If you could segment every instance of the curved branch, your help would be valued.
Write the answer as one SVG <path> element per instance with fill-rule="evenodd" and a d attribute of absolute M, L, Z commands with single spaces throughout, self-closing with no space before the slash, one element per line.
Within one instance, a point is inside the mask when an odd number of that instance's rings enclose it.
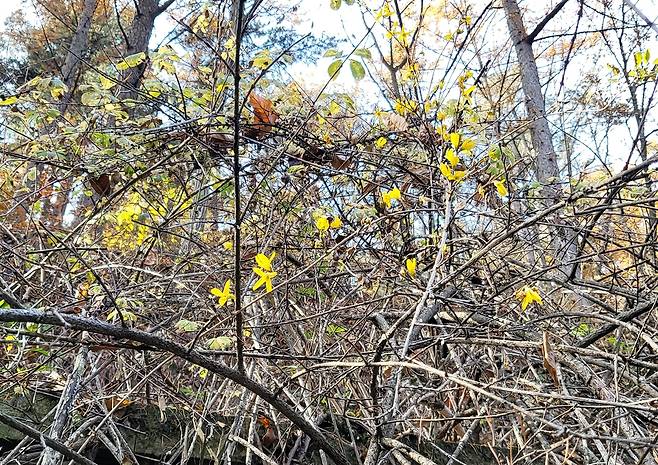
<path fill-rule="evenodd" d="M 137 342 L 163 350 L 230 380 L 242 386 L 267 402 L 287 418 L 313 441 L 338 465 L 349 465 L 348 461 L 328 439 L 289 405 L 270 391 L 264 386 L 254 381 L 241 372 L 216 361 L 184 346 L 156 335 L 139 330 L 117 326 L 95 319 L 87 318 L 75 315 L 58 314 L 31 309 L 18 309 L 13 308 L 0 310 L 0 322 L 31 322 L 70 327 L 71 329 L 106 335 L 118 339 L 124 339 Z"/>
<path fill-rule="evenodd" d="M 82 465 L 98 465 L 97 463 L 92 461 L 67 447 L 63 443 L 43 434 L 30 426 L 19 421 L 4 413 L 0 413 L 0 422 L 22 433 L 31 438 L 44 443 L 47 446 L 57 451 L 70 460 Z"/>

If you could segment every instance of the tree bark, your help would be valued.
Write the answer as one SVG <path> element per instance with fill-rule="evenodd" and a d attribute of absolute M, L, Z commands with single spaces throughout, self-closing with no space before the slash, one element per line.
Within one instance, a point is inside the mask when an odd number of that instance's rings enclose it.
<path fill-rule="evenodd" d="M 526 99 L 525 104 L 530 123 L 532 144 L 536 152 L 535 165 L 535 172 L 537 179 L 542 185 L 542 193 L 548 205 L 554 204 L 560 197 L 562 192 L 557 182 L 559 178 L 559 170 L 551 133 L 545 111 L 545 103 L 531 41 L 527 40 L 527 35 L 519 7 L 516 0 L 503 0 L 503 6 L 506 12 L 507 22 L 510 33 L 519 62 L 523 91 Z"/>
<path fill-rule="evenodd" d="M 502 4 L 505 11 L 509 32 L 518 58 L 527 114 L 530 124 L 531 139 L 535 154 L 534 170 L 537 181 L 541 184 L 541 194 L 543 203 L 546 208 L 550 207 L 560 202 L 563 193 L 559 183 L 559 166 L 545 109 L 545 102 L 532 46 L 532 42 L 527 33 L 518 4 L 516 0 L 503 0 Z M 576 248 L 575 234 L 572 227 L 560 218 L 554 218 L 554 225 L 551 232 L 552 236 L 551 252 L 556 260 L 563 259 L 563 264 L 559 269 L 568 277 L 574 275 L 573 269 L 576 265 L 568 263 L 576 257 Z"/>
<path fill-rule="evenodd" d="M 76 31 L 72 39 L 63 65 L 61 69 L 62 82 L 66 85 L 67 90 L 62 99 L 57 105 L 61 115 L 65 114 L 76 90 L 79 77 L 82 58 L 89 48 L 89 33 L 92 23 L 94 13 L 97 7 L 98 0 L 84 0 L 83 9 L 76 27 Z M 62 181 L 59 184 L 60 190 L 44 198 L 42 209 L 44 213 L 44 223 L 55 229 L 60 228 L 62 224 L 68 196 L 68 182 Z M 43 128 L 44 134 L 54 130 L 56 123 Z M 40 170 L 49 168 L 39 167 Z"/>
<path fill-rule="evenodd" d="M 51 429 L 50 436 L 53 440 L 58 441 L 64 438 L 64 431 L 69 421 L 73 408 L 79 392 L 83 374 L 87 366 L 87 355 L 89 351 L 88 346 L 84 345 L 79 348 L 74 364 L 73 371 L 68 380 L 65 388 L 60 398 Z M 61 452 L 51 447 L 44 448 L 41 458 L 41 465 L 57 465 L 61 460 Z"/>
<path fill-rule="evenodd" d="M 62 114 L 65 112 L 67 106 L 70 102 L 75 89 L 79 74 L 81 59 L 88 47 L 89 39 L 89 32 L 97 5 L 98 0 L 84 0 L 83 10 L 78 23 L 76 31 L 71 43 L 63 66 L 61 71 L 63 82 L 67 86 L 68 90 L 59 106 Z"/>
<path fill-rule="evenodd" d="M 136 4 L 136 12 L 127 34 L 126 53 L 127 56 L 142 52 L 147 52 L 150 39 L 154 26 L 155 19 L 171 5 L 174 0 L 167 0 L 161 6 L 158 0 L 139 0 Z M 125 70 L 122 75 L 123 89 L 121 93 L 121 98 L 134 99 L 138 96 L 138 89 L 145 71 L 147 64 L 146 60 L 136 67 Z"/>

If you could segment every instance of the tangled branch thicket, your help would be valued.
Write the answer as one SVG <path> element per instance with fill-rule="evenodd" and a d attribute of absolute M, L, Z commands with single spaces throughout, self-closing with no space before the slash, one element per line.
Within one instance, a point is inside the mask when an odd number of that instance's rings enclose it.
<path fill-rule="evenodd" d="M 39 78 L 22 88 L 19 99 L 8 106 L 6 124 L 15 131 L 2 148 L 0 219 L 0 317 L 3 342 L 0 394 L 5 398 L 50 389 L 73 401 L 68 411 L 149 404 L 187 409 L 194 425 L 190 437 L 209 430 L 215 412 L 233 418 L 224 454 L 245 443 L 277 463 L 290 463 L 319 446 L 335 461 L 359 460 L 431 461 L 408 445 L 445 441 L 459 444 L 445 459 L 457 464 L 465 444 L 489 445 L 499 463 L 656 463 L 658 397 L 656 311 L 655 163 L 658 159 L 638 136 L 623 166 L 602 165 L 538 183 L 536 153 L 529 131 L 534 123 L 514 116 L 524 97 L 506 89 L 502 73 L 463 74 L 455 83 L 458 96 L 441 104 L 418 105 L 411 96 L 423 83 L 413 79 L 407 96 L 397 96 L 395 111 L 367 110 L 345 93 L 312 94 L 292 82 L 261 82 L 270 62 L 237 86 L 228 67 L 211 99 L 164 78 L 157 93 L 148 73 L 136 107 L 122 100 L 104 80 L 72 107 L 67 120 L 57 97 L 58 81 Z M 52 438 L 72 447 L 71 432 L 53 424 Z M 87 84 L 105 73 L 98 66 L 86 74 Z M 117 456 L 131 457 L 130 449 L 119 442 Z M 630 156 L 644 143 L 640 159 Z M 643 81 L 653 96 L 655 82 Z"/>

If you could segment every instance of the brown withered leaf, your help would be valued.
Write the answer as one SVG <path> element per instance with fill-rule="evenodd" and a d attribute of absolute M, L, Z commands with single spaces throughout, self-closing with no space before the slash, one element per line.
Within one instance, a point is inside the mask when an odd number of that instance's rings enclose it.
<path fill-rule="evenodd" d="M 278 120 L 279 116 L 273 108 L 273 104 L 271 100 L 260 96 L 253 92 L 249 96 L 248 100 L 254 111 L 254 124 L 244 132 L 252 138 L 259 140 L 263 138 L 272 131 L 272 127 Z"/>
<path fill-rule="evenodd" d="M 109 196 L 112 191 L 112 184 L 110 175 L 104 173 L 97 177 L 88 179 L 93 190 L 101 197 Z"/>
<path fill-rule="evenodd" d="M 340 157 L 337 155 L 333 155 L 331 162 L 332 169 L 333 168 L 337 170 L 344 170 L 350 167 L 352 163 L 350 158 L 346 158 L 344 159 Z"/>
<path fill-rule="evenodd" d="M 115 409 L 115 415 L 120 413 L 133 403 L 133 401 L 126 398 L 122 398 L 122 396 L 118 395 L 112 395 L 112 396 L 105 398 L 104 401 L 106 408 L 109 410 Z"/>

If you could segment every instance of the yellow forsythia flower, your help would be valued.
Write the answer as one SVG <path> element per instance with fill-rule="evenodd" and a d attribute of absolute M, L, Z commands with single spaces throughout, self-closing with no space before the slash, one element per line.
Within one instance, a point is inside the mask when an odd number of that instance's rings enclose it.
<path fill-rule="evenodd" d="M 266 292 L 268 293 L 272 291 L 273 287 L 272 283 L 272 279 L 277 276 L 277 272 L 267 271 L 257 267 L 254 267 L 253 270 L 255 274 L 259 276 L 259 278 L 254 284 L 252 289 L 255 291 L 259 288 L 264 285 L 266 286 Z"/>
<path fill-rule="evenodd" d="M 224 306 L 230 300 L 235 300 L 235 295 L 231 293 L 230 287 L 231 285 L 231 280 L 227 280 L 222 291 L 217 288 L 212 288 L 210 291 L 211 294 L 219 298 L 218 303 L 220 307 Z"/>
<path fill-rule="evenodd" d="M 317 228 L 321 233 L 325 232 L 329 229 L 330 225 L 329 221 L 328 220 L 325 216 L 320 216 L 316 218 L 315 223 L 315 224 Z"/>
<path fill-rule="evenodd" d="M 516 292 L 516 298 L 521 301 L 522 310 L 526 310 L 526 309 L 530 304 L 535 303 L 539 305 L 543 305 L 542 299 L 535 287 L 525 286 Z"/>
<path fill-rule="evenodd" d="M 414 256 L 413 258 L 410 258 L 406 259 L 405 263 L 406 269 L 409 274 L 412 278 L 415 277 L 416 273 L 417 264 L 417 260 Z"/>
<path fill-rule="evenodd" d="M 338 229 L 342 226 L 342 222 L 340 218 L 338 217 L 333 217 L 333 218 L 329 226 L 333 229 Z"/>
<path fill-rule="evenodd" d="M 447 164 L 441 162 L 440 166 L 440 170 L 443 176 L 447 178 L 450 181 L 460 181 L 467 175 L 466 171 L 460 170 L 453 171 Z"/>
<path fill-rule="evenodd" d="M 450 141 L 453 147 L 456 149 L 459 147 L 460 137 L 459 133 L 451 133 L 449 137 L 450 137 Z"/>
<path fill-rule="evenodd" d="M 471 139 L 464 139 L 462 142 L 462 144 L 461 149 L 467 151 L 472 150 L 475 146 L 476 144 L 474 143 L 476 142 Z"/>
<path fill-rule="evenodd" d="M 392 204 L 392 200 L 400 200 L 401 196 L 401 192 L 400 191 L 397 187 L 387 192 L 382 193 L 382 199 L 385 204 L 387 208 L 391 208 Z"/>
<path fill-rule="evenodd" d="M 449 161 L 452 167 L 454 167 L 458 164 L 460 160 L 458 156 L 455 154 L 455 150 L 453 149 L 448 149 L 446 152 L 445 158 Z"/>
<path fill-rule="evenodd" d="M 508 191 L 507 187 L 505 185 L 505 180 L 497 180 L 493 182 L 497 190 L 498 194 L 502 197 L 503 197 L 507 196 L 509 192 Z"/>
<path fill-rule="evenodd" d="M 256 255 L 255 260 L 259 267 L 266 271 L 272 271 L 272 262 L 275 256 L 276 256 L 276 252 L 272 252 L 272 253 L 269 257 L 264 254 L 260 253 Z"/>
<path fill-rule="evenodd" d="M 381 149 L 387 144 L 388 140 L 384 137 L 380 137 L 376 140 L 375 145 L 377 149 Z"/>

